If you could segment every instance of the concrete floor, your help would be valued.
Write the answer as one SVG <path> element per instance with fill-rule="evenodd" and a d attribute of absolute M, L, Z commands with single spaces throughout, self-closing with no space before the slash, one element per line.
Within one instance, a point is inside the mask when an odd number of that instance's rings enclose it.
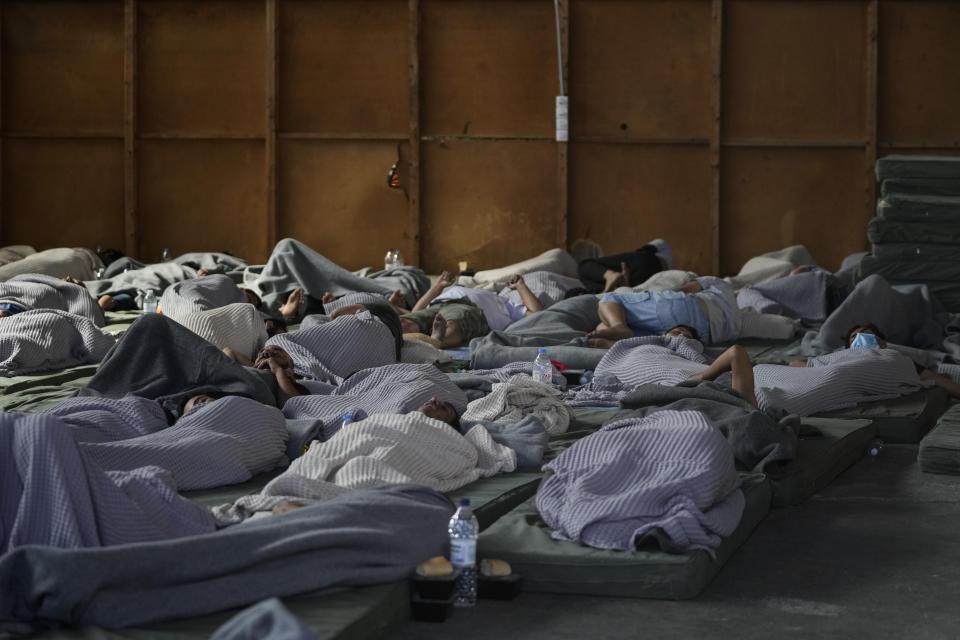
<path fill-rule="evenodd" d="M 481 600 L 474 609 L 458 609 L 443 623 L 410 622 L 387 637 L 394 640 L 542 638 L 550 640 L 608 638 L 862 638 L 907 638 L 911 640 L 960 638 L 960 476 L 942 476 L 922 473 L 916 464 L 917 445 L 888 445 L 877 458 L 864 458 L 837 478 L 830 486 L 801 506 L 772 510 L 711 584 L 694 601 L 663 601 L 526 593 L 509 602 Z"/>

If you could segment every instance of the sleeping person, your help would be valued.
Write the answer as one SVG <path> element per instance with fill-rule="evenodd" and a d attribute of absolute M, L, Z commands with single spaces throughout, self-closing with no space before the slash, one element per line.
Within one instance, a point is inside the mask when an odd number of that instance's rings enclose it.
<path fill-rule="evenodd" d="M 457 285 L 451 271 L 443 271 L 440 277 L 416 303 L 410 312 L 401 316 L 402 325 L 405 333 L 421 333 L 429 335 L 444 348 L 454 348 L 490 332 L 502 330 L 514 322 L 532 313 L 542 310 L 543 306 L 525 283 L 523 276 L 513 275 L 508 282 L 508 287 L 517 292 L 522 302 L 521 306 L 488 290 Z"/>
<path fill-rule="evenodd" d="M 588 345 L 607 349 L 619 340 L 636 336 L 659 335 L 680 324 L 692 326 L 705 344 L 721 343 L 738 337 L 741 329 L 741 317 L 732 288 L 723 280 L 713 277 L 699 277 L 683 286 L 679 291 L 651 291 L 632 293 L 607 293 L 599 302 L 598 313 L 601 321 L 595 330 L 588 335 Z"/>
<path fill-rule="evenodd" d="M 105 320 L 102 310 L 81 281 L 71 277 L 59 278 L 41 274 L 23 274 L 15 276 L 0 284 L 0 318 L 7 317 L 30 310 L 60 310 L 86 318 L 97 326 L 103 326 Z"/>

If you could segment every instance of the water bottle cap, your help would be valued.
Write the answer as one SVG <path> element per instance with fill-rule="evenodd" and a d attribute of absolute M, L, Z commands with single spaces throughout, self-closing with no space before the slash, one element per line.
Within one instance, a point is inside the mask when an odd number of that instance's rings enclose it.
<path fill-rule="evenodd" d="M 351 414 L 346 414 L 342 417 L 344 421 L 353 419 L 353 415 Z"/>
<path fill-rule="evenodd" d="M 541 348 L 538 349 L 538 353 L 546 353 L 546 348 L 541 347 Z"/>
<path fill-rule="evenodd" d="M 459 500 L 459 506 L 466 507 L 470 506 L 470 502 L 469 498 L 462 498 L 460 499 Z"/>

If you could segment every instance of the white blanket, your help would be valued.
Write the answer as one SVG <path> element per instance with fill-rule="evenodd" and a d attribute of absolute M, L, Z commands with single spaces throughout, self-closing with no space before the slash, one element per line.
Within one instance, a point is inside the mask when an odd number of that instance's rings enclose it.
<path fill-rule="evenodd" d="M 563 402 L 561 392 L 551 385 L 542 384 L 525 375 L 517 375 L 502 383 L 493 384 L 491 393 L 470 403 L 461 418 L 461 422 L 503 422 L 518 423 L 527 415 L 533 415 L 539 419 L 550 436 L 565 433 L 572 418 L 572 409 Z"/>
<path fill-rule="evenodd" d="M 242 497 L 233 503 L 214 508 L 214 516 L 221 525 L 236 523 L 259 511 L 268 511 L 278 504 L 289 502 L 304 504 L 331 498 L 347 491 L 396 483 L 411 483 L 425 485 L 438 491 L 451 491 L 480 478 L 515 469 L 516 457 L 514 450 L 496 443 L 485 429 L 476 426 L 463 435 L 445 423 L 415 412 L 407 415 L 373 415 L 340 431 L 327 442 L 314 442 L 306 453 L 294 461 L 287 470 L 265 486 L 261 493 Z"/>

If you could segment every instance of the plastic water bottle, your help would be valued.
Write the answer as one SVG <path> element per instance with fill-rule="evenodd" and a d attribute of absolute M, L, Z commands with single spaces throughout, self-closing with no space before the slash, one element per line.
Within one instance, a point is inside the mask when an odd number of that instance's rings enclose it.
<path fill-rule="evenodd" d="M 404 266 L 404 262 L 398 249 L 393 249 L 393 267 L 399 267 Z"/>
<path fill-rule="evenodd" d="M 102 280 L 104 276 L 105 272 L 105 267 L 98 267 L 95 272 L 95 280 Z"/>
<path fill-rule="evenodd" d="M 345 414 L 342 419 L 341 428 L 345 428 L 346 427 L 353 422 L 353 415 L 351 414 Z"/>
<path fill-rule="evenodd" d="M 455 582 L 454 605 L 460 607 L 472 606 L 476 605 L 477 589 L 477 576 L 476 553 L 477 539 L 479 532 L 479 524 L 470 507 L 470 501 L 466 497 L 459 500 L 459 507 L 449 521 L 448 528 L 451 550 L 451 563 L 456 574 Z"/>
<path fill-rule="evenodd" d="M 384 269 L 388 270 L 392 269 L 395 265 L 395 256 L 394 249 L 389 248 L 385 256 L 384 261 Z"/>
<path fill-rule="evenodd" d="M 878 438 L 874 438 L 868 445 L 867 452 L 871 457 L 875 457 L 879 455 L 882 451 L 884 447 L 884 441 Z"/>
<path fill-rule="evenodd" d="M 162 262 L 168 262 L 170 259 L 170 252 L 169 248 L 164 248 L 162 254 Z"/>
<path fill-rule="evenodd" d="M 148 289 L 142 299 L 142 309 L 144 313 L 155 313 L 157 309 L 158 300 L 153 289 Z"/>
<path fill-rule="evenodd" d="M 552 384 L 552 376 L 553 368 L 550 360 L 546 353 L 546 349 L 541 347 L 538 351 L 538 354 L 533 364 L 532 378 L 536 381 L 548 385 Z"/>

